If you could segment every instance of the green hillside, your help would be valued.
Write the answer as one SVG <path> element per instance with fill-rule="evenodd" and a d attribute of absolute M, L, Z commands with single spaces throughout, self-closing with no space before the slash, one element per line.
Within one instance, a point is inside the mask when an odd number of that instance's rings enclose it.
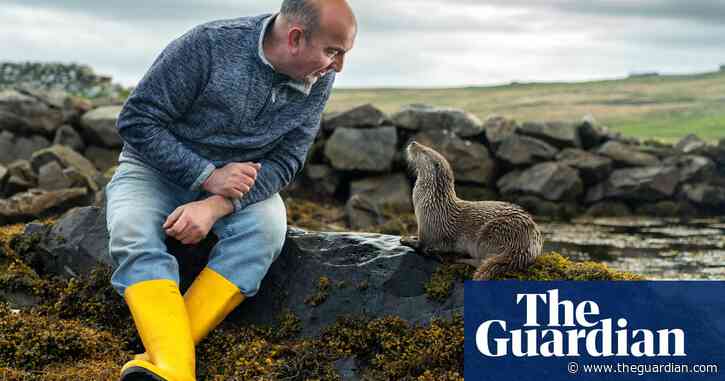
<path fill-rule="evenodd" d="M 694 133 L 706 140 L 715 141 L 725 137 L 725 71 L 711 73 L 688 75 L 665 75 L 614 80 L 568 83 L 517 83 L 501 86 L 436 89 L 335 89 L 326 111 L 340 111 L 366 103 L 371 103 L 387 113 L 394 113 L 403 105 L 411 103 L 425 103 L 433 105 L 462 108 L 477 115 L 483 120 L 489 115 L 498 114 L 521 121 L 580 120 L 585 114 L 592 114 L 600 122 L 626 135 L 672 142 L 690 133 Z"/>

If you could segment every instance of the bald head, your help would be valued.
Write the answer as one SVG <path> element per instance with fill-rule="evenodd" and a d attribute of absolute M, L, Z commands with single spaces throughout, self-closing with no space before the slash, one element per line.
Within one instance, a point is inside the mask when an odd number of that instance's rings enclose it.
<path fill-rule="evenodd" d="M 291 24 L 295 24 L 303 29 L 306 38 L 310 39 L 316 33 L 322 29 L 325 33 L 341 34 L 339 33 L 353 34 L 353 39 L 357 29 L 357 23 L 354 14 L 346 0 L 284 0 L 281 7 L 280 13 L 285 20 Z"/>

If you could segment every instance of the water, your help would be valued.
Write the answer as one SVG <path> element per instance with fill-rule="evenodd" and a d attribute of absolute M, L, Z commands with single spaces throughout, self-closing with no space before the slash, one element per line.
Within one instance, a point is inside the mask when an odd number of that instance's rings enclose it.
<path fill-rule="evenodd" d="M 580 218 L 570 223 L 544 222 L 539 223 L 546 239 L 545 251 L 556 251 L 570 258 L 581 260 L 591 260 L 606 263 L 610 268 L 637 273 L 649 279 L 725 279 L 725 218 L 688 220 L 632 217 L 624 218 Z"/>

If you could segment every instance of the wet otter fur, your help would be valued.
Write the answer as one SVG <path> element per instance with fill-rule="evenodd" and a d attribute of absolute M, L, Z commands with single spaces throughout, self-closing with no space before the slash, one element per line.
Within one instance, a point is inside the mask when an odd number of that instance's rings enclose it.
<path fill-rule="evenodd" d="M 508 271 L 522 270 L 529 266 L 542 251 L 543 241 L 542 235 L 530 214 L 517 205 L 505 202 L 493 201 L 468 201 L 458 198 L 455 192 L 453 171 L 449 163 L 442 155 L 431 148 L 414 141 L 406 148 L 408 165 L 418 174 L 413 190 L 413 202 L 418 228 L 418 236 L 401 238 L 401 244 L 411 247 L 426 254 L 440 256 L 455 254 L 464 254 L 470 256 L 455 261 L 476 267 L 473 280 L 486 280 Z"/>

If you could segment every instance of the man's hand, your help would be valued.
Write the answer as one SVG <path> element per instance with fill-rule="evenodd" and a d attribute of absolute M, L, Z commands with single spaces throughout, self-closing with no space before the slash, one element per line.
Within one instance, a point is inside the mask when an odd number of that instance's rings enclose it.
<path fill-rule="evenodd" d="M 215 169 L 202 186 L 205 190 L 211 193 L 232 198 L 240 198 L 250 190 L 256 180 L 257 173 L 261 168 L 261 164 L 257 163 L 245 162 L 243 163 L 230 163 L 221 168 Z"/>
<path fill-rule="evenodd" d="M 216 221 L 233 210 L 233 206 L 230 201 L 218 196 L 213 196 L 206 199 L 188 203 L 180 206 L 171 213 L 167 218 L 163 226 L 167 235 L 175 238 L 183 244 L 194 244 L 199 242 L 206 237 L 209 232 Z"/>

